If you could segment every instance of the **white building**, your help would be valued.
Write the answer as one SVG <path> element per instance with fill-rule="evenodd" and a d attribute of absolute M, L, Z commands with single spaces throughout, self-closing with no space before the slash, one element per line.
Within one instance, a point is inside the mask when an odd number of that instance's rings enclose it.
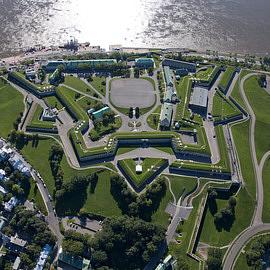
<path fill-rule="evenodd" d="M 16 197 L 12 197 L 8 202 L 5 202 L 4 207 L 5 211 L 10 212 L 14 209 L 15 205 L 16 207 L 18 203 L 19 202 L 17 198 Z"/>
<path fill-rule="evenodd" d="M 4 170 L 0 169 L 0 181 L 4 180 L 6 175 L 6 172 Z"/>

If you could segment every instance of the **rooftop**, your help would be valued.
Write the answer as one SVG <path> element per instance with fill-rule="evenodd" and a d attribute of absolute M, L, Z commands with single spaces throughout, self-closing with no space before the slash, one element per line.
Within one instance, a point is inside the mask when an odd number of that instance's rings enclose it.
<path fill-rule="evenodd" d="M 190 105 L 202 107 L 206 108 L 207 107 L 208 95 L 208 90 L 204 88 L 199 87 L 195 87 L 191 96 L 190 103 Z"/>

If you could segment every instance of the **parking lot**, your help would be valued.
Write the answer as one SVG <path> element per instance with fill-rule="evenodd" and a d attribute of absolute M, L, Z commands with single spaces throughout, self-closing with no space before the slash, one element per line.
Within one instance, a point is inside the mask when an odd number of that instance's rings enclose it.
<path fill-rule="evenodd" d="M 148 81 L 144 79 L 119 79 L 111 81 L 111 101 L 114 106 L 124 108 L 135 107 L 144 108 L 151 107 L 155 102 L 155 94 L 153 85 Z"/>

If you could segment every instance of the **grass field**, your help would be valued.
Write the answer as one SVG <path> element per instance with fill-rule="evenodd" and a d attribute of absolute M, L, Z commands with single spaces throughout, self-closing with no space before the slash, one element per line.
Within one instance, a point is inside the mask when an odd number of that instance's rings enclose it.
<path fill-rule="evenodd" d="M 85 111 L 89 110 L 90 108 L 94 108 L 93 107 L 98 101 L 95 100 L 90 98 L 90 97 L 83 96 L 77 100 L 76 103 Z"/>
<path fill-rule="evenodd" d="M 30 188 L 29 193 L 27 197 L 27 198 L 29 201 L 33 201 L 36 205 L 36 206 L 43 214 L 47 215 L 47 210 L 42 197 L 39 191 L 37 186 L 33 180 L 31 178 L 30 181 Z"/>
<path fill-rule="evenodd" d="M 232 91 L 231 95 L 238 103 L 240 105 L 244 108 L 246 108 L 246 107 L 243 100 L 242 100 L 240 92 L 240 80 L 248 74 L 252 72 L 248 70 L 241 70 L 239 77 Z"/>
<path fill-rule="evenodd" d="M 263 171 L 263 177 L 264 195 L 264 199 L 263 212 L 263 216 L 262 218 L 264 223 L 270 223 L 270 159 L 268 159 L 265 164 Z"/>
<path fill-rule="evenodd" d="M 35 169 L 39 171 L 45 182 L 51 195 L 55 187 L 54 179 L 51 172 L 49 160 L 48 161 L 49 156 L 49 152 L 52 144 L 57 143 L 54 139 L 40 139 L 37 147 L 33 147 L 31 143 L 27 145 L 22 149 L 22 153 L 25 157 Z M 64 155 L 61 164 L 64 174 L 64 181 L 68 181 L 76 175 L 85 175 L 90 174 L 96 170 L 91 169 L 81 170 L 79 171 L 71 168 L 68 164 Z"/>
<path fill-rule="evenodd" d="M 72 76 L 65 76 L 65 79 L 64 84 L 71 87 L 76 89 L 77 90 L 81 92 L 86 93 L 90 95 L 94 95 L 95 92 L 93 91 L 89 85 L 88 85 L 83 81 L 80 78 Z"/>
<path fill-rule="evenodd" d="M 260 161 L 266 151 L 270 150 L 270 105 L 270 95 L 263 89 L 259 86 L 258 81 L 256 76 L 252 76 L 252 77 L 245 81 L 244 88 L 245 88 L 245 92 L 249 101 L 250 105 L 251 105 L 256 116 L 256 125 L 255 134 L 256 152 L 258 161 Z"/>
<path fill-rule="evenodd" d="M 161 105 L 159 105 L 154 111 L 154 112 L 149 115 L 147 119 L 147 122 L 150 127 L 155 130 L 159 129 L 158 128 L 160 117 L 161 109 Z"/>
<path fill-rule="evenodd" d="M 103 96 L 107 95 L 106 94 L 106 78 L 104 77 L 99 77 L 93 76 L 92 78 L 93 80 L 89 83 Z"/>
<path fill-rule="evenodd" d="M 13 128 L 13 124 L 16 120 L 19 117 L 20 113 L 24 111 L 24 108 L 23 95 L 11 86 L 9 84 L 5 85 L 4 86 L 2 82 L 2 86 L 0 86 L 0 109 L 1 113 L 0 120 L 0 136 L 6 138 L 10 132 Z"/>
<path fill-rule="evenodd" d="M 168 176 L 169 180 L 170 178 L 171 186 L 172 190 L 177 200 L 185 193 L 187 193 L 193 190 L 196 186 L 197 182 L 195 178 L 190 178 L 178 176 Z M 167 227 L 169 223 L 169 214 L 166 213 L 165 210 L 169 202 L 173 202 L 173 198 L 171 193 L 170 193 L 167 181 L 166 182 L 167 188 L 165 196 L 163 197 L 161 201 L 158 209 L 152 216 L 152 222 L 158 224 L 162 226 Z"/>
<path fill-rule="evenodd" d="M 256 184 L 254 171 L 253 164 L 250 151 L 249 134 L 249 129 L 250 121 L 246 121 L 232 126 L 232 132 L 237 151 L 240 162 L 241 170 L 244 179 L 245 187 L 250 195 L 253 199 L 255 202 L 256 198 Z"/>
<path fill-rule="evenodd" d="M 136 162 L 134 159 L 130 159 L 120 160 L 119 162 L 119 166 L 122 166 L 121 167 L 134 183 L 137 187 L 138 187 L 143 184 L 146 180 L 153 176 L 153 175 L 156 171 L 158 169 L 162 166 L 163 166 L 166 161 L 167 160 L 155 158 L 144 158 L 146 159 L 142 159 L 140 165 L 142 165 L 142 173 L 136 173 Z"/>
<path fill-rule="evenodd" d="M 202 200 L 206 195 L 209 184 L 207 184 L 205 188 L 202 191 L 192 202 L 193 209 L 188 219 L 178 226 L 178 230 L 179 229 L 183 235 L 177 239 L 180 241 L 180 244 L 172 243 L 169 246 L 169 252 L 176 258 L 180 257 L 178 256 L 184 257 L 188 264 L 190 269 L 192 270 L 199 269 L 199 265 L 197 261 L 196 261 L 186 254 L 188 250 L 189 244 L 192 237 L 194 228 L 197 224 L 196 223 L 198 215 L 199 215 L 201 203 Z M 214 184 L 214 186 L 224 186 L 224 184 L 219 183 L 221 184 Z M 205 179 L 200 179 L 204 182 Z M 208 181 L 210 180 L 205 180 Z"/>
<path fill-rule="evenodd" d="M 111 187 L 110 182 L 110 178 L 112 174 L 111 172 L 107 171 L 102 171 L 97 175 L 99 176 L 97 185 L 93 194 L 90 192 L 90 188 L 88 189 L 87 198 L 87 199 L 83 207 L 87 212 L 90 212 L 108 217 L 116 216 L 120 216 L 121 215 L 121 211 L 116 202 L 111 194 L 110 189 Z"/>
<path fill-rule="evenodd" d="M 200 242 L 206 243 L 210 245 L 219 246 L 224 246 L 228 244 L 242 231 L 250 225 L 253 215 L 254 203 L 250 196 L 244 188 L 237 195 L 237 204 L 235 210 L 235 219 L 231 227 L 227 229 L 222 229 L 221 231 L 217 230 L 217 229 L 214 223 L 214 216 L 210 211 L 208 207 L 206 210 L 207 212 L 205 217 L 202 231 L 200 239 Z M 227 200 L 216 199 L 218 212 L 228 204 Z M 242 210 L 245 209 L 245 211 Z"/>
<path fill-rule="evenodd" d="M 44 102 L 45 100 L 48 105 L 49 106 L 55 108 L 57 108 L 59 110 L 63 108 L 63 106 L 56 96 L 52 96 L 44 98 Z"/>
<path fill-rule="evenodd" d="M 54 122 L 48 121 L 43 121 L 41 120 L 41 116 L 43 112 L 43 108 L 38 104 L 32 106 L 36 106 L 34 113 L 31 119 L 30 123 L 28 123 L 29 128 L 30 127 L 45 128 L 50 129 L 55 128 L 55 126 Z"/>
<path fill-rule="evenodd" d="M 214 67 L 210 66 L 212 67 L 208 67 L 206 70 L 202 70 L 196 73 L 196 78 L 202 80 L 208 80 L 210 77 L 214 69 Z"/>
<path fill-rule="evenodd" d="M 118 208 L 117 203 L 113 198 L 110 192 L 110 177 L 112 173 L 108 171 L 94 169 L 76 170 L 72 168 L 68 165 L 67 161 L 64 154 L 61 164 L 62 169 L 64 173 L 64 182 L 70 181 L 75 176 L 79 176 L 88 175 L 94 172 L 99 171 L 99 177 L 97 185 L 93 194 L 88 191 L 88 195 L 83 208 L 87 211 L 102 215 L 109 216 L 120 215 L 121 213 L 120 209 Z M 52 144 L 57 143 L 52 139 L 44 139 L 39 141 L 38 147 L 33 147 L 30 143 L 21 150 L 23 154 L 34 168 L 39 171 L 45 182 L 50 194 L 53 194 L 54 188 L 55 188 L 54 179 L 51 172 L 49 160 L 48 159 L 49 155 L 49 151 Z"/>
<path fill-rule="evenodd" d="M 232 79 L 235 72 L 235 67 L 227 67 L 225 72 L 223 74 L 218 86 L 220 90 L 224 92 L 229 89 L 230 83 Z"/>
<path fill-rule="evenodd" d="M 240 115 L 241 113 L 235 105 L 221 93 L 222 92 L 217 91 L 214 97 L 213 105 L 213 109 L 212 114 L 214 118 L 215 121 L 217 121 L 221 120 L 235 116 Z"/>
<path fill-rule="evenodd" d="M 188 118 L 189 112 L 187 111 L 190 97 L 191 91 L 191 81 L 189 77 L 185 77 L 178 83 L 180 84 L 176 84 L 176 88 L 177 94 L 181 102 L 177 104 L 176 110 L 175 121 L 180 121 L 184 117 Z"/>

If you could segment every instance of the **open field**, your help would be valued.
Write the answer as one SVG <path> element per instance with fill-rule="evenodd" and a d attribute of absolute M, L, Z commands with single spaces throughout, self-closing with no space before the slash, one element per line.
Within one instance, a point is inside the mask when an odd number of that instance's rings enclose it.
<path fill-rule="evenodd" d="M 219 88 L 222 92 L 226 92 L 229 88 L 231 82 L 235 73 L 235 67 L 229 67 L 231 66 L 227 67 L 225 72 L 223 74 L 218 86 Z"/>
<path fill-rule="evenodd" d="M 246 121 L 232 126 L 232 132 L 237 151 L 240 163 L 242 173 L 245 185 L 245 187 L 250 195 L 253 199 L 255 202 L 256 198 L 256 186 L 255 175 L 253 167 L 253 164 L 250 151 L 249 135 L 249 131 L 250 121 Z"/>
<path fill-rule="evenodd" d="M 165 164 L 166 160 L 162 159 L 154 158 L 144 158 L 146 159 L 142 159 L 140 165 L 142 165 L 142 173 L 136 173 L 136 161 L 132 159 L 128 159 L 122 160 L 119 161 L 119 165 L 126 174 L 127 174 L 137 187 L 141 186 L 145 181 L 153 176 L 157 170 Z"/>
<path fill-rule="evenodd" d="M 268 159 L 265 164 L 263 171 L 263 178 L 264 196 L 263 215 L 263 217 L 262 218 L 264 223 L 270 223 L 270 159 Z"/>
<path fill-rule="evenodd" d="M 123 108 L 136 107 L 143 108 L 147 108 L 153 106 L 155 102 L 155 97 L 154 88 L 152 84 L 148 80 L 142 79 L 119 79 L 111 81 L 111 85 L 110 96 L 112 104 L 117 107 Z"/>
<path fill-rule="evenodd" d="M 35 169 L 39 171 L 45 182 L 50 193 L 53 194 L 53 192 L 55 185 L 54 179 L 50 169 L 49 156 L 49 152 L 52 144 L 57 143 L 54 139 L 40 139 L 38 143 L 37 147 L 33 147 L 31 143 L 25 146 L 21 151 L 24 156 Z M 81 170 L 79 171 L 71 168 L 68 164 L 64 154 L 61 164 L 64 174 L 64 182 L 68 181 L 76 175 L 85 175 L 90 174 L 95 170 L 91 169 Z"/>
<path fill-rule="evenodd" d="M 261 88 L 259 84 L 256 76 L 253 76 L 247 80 L 244 85 L 245 91 L 250 104 L 251 105 L 256 116 L 255 140 L 256 146 L 256 153 L 259 162 L 266 151 L 270 150 L 270 139 L 269 141 L 270 135 L 270 96 L 265 90 Z"/>
<path fill-rule="evenodd" d="M 196 186 L 197 181 L 195 178 L 191 178 L 179 176 L 168 176 L 169 180 L 170 178 L 171 186 L 172 190 L 177 200 L 183 195 L 188 193 L 193 190 Z M 173 202 L 173 198 L 169 190 L 167 181 L 166 180 L 167 188 L 166 193 L 164 197 L 163 197 L 161 201 L 158 209 L 152 216 L 152 222 L 167 227 L 169 223 L 169 214 L 166 213 L 165 210 L 169 202 Z"/>
<path fill-rule="evenodd" d="M 36 106 L 35 111 L 31 119 L 30 123 L 28 123 L 27 127 L 36 128 L 54 129 L 54 128 L 56 129 L 54 122 L 48 121 L 43 121 L 41 120 L 41 116 L 43 112 L 43 108 L 38 104 L 32 106 Z"/>
<path fill-rule="evenodd" d="M 97 185 L 93 193 L 92 194 L 89 187 L 87 193 L 87 198 L 83 207 L 87 212 L 95 213 L 96 214 L 106 216 L 106 217 L 119 216 L 121 215 L 121 211 L 116 202 L 111 194 L 110 190 L 111 186 L 110 181 L 110 177 L 112 176 L 112 172 L 106 171 L 102 171 L 97 175 L 99 176 Z"/>
<path fill-rule="evenodd" d="M 224 246 L 228 244 L 242 231 L 250 225 L 253 214 L 254 204 L 255 204 L 245 189 L 242 189 L 236 196 L 237 200 L 237 204 L 235 210 L 235 219 L 232 225 L 225 228 L 220 231 L 217 229 L 214 223 L 214 216 L 215 212 L 210 211 L 209 206 L 206 210 L 207 212 L 205 217 L 202 231 L 200 239 L 200 242 L 206 243 L 210 245 L 219 246 Z M 223 208 L 228 204 L 228 200 L 216 199 L 217 207 L 217 211 L 219 211 Z M 245 209 L 245 211 L 242 210 Z"/>
<path fill-rule="evenodd" d="M 202 70 L 196 73 L 196 78 L 202 80 L 208 80 L 210 76 L 214 69 L 214 68 L 215 67 L 211 66 L 209 67 L 204 70 Z"/>
<path fill-rule="evenodd" d="M 157 130 L 158 128 L 158 126 L 160 118 L 161 109 L 161 105 L 160 105 L 148 116 L 147 121 L 148 124 L 152 129 Z"/>
<path fill-rule="evenodd" d="M 242 108 L 246 108 L 246 107 L 243 100 L 242 100 L 240 92 L 240 80 L 252 71 L 246 70 L 241 70 L 238 80 L 235 85 L 232 91 L 231 96 L 232 97 L 236 100 L 239 105 L 241 105 Z"/>
<path fill-rule="evenodd" d="M 107 78 L 103 77 L 92 76 L 92 81 L 90 81 L 90 83 L 101 95 L 105 96 L 106 92 L 106 79 Z"/>
<path fill-rule="evenodd" d="M 27 198 L 29 201 L 33 201 L 36 205 L 39 210 L 44 214 L 47 215 L 47 210 L 42 197 L 39 191 L 37 186 L 33 180 L 31 178 L 30 181 L 30 188 L 29 193 L 27 197 Z"/>
<path fill-rule="evenodd" d="M 241 115 L 241 113 L 237 107 L 228 99 L 224 96 L 221 92 L 217 91 L 214 97 L 213 105 L 213 109 L 212 114 L 214 118 L 215 121 L 219 121 L 222 120 L 239 115 Z"/>
<path fill-rule="evenodd" d="M 94 95 L 95 92 L 92 90 L 90 86 L 89 86 L 83 81 L 80 78 L 72 76 L 65 76 L 65 79 L 64 84 L 73 88 L 74 88 L 79 91 L 82 92 L 86 93 L 90 95 Z"/>
<path fill-rule="evenodd" d="M 44 100 L 47 104 L 49 107 L 56 108 L 59 110 L 60 110 L 64 107 L 63 106 L 56 96 L 52 96 L 44 98 Z"/>
<path fill-rule="evenodd" d="M 9 84 L 0 86 L 0 109 L 1 113 L 0 120 L 0 136 L 6 138 L 10 132 L 14 127 L 13 124 L 16 120 L 19 117 L 20 113 L 24 111 L 24 108 L 23 95 L 11 86 Z"/>

